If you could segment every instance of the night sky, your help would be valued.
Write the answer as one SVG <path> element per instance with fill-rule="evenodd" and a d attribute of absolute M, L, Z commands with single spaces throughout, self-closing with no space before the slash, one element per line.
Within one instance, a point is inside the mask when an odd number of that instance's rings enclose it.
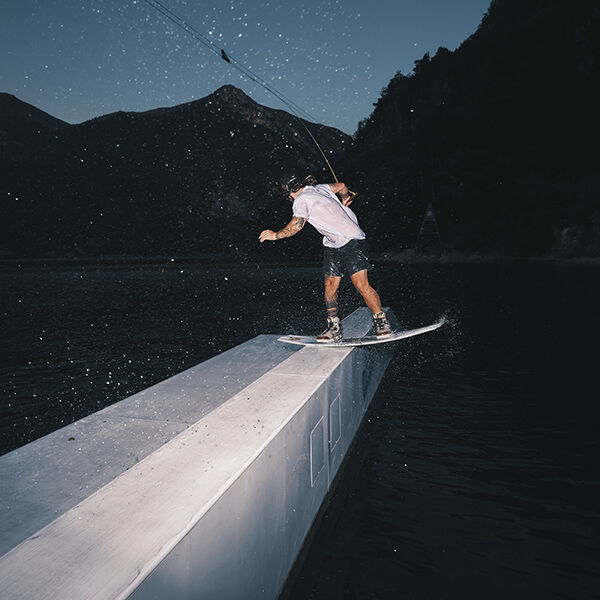
<path fill-rule="evenodd" d="M 415 60 L 443 45 L 452 50 L 475 31 L 489 5 L 490 0 L 307 0 L 303 2 L 275 0 L 234 0 L 227 2 L 160 0 L 163 4 L 241 63 L 289 97 L 319 121 L 353 134 L 359 121 L 368 116 L 381 91 L 397 70 L 410 74 Z M 71 124 L 119 110 L 140 111 L 180 104 L 208 95 L 223 84 L 234 84 L 262 104 L 285 109 L 279 101 L 220 59 L 141 0 L 0 0 L 0 90 L 14 95 Z"/>

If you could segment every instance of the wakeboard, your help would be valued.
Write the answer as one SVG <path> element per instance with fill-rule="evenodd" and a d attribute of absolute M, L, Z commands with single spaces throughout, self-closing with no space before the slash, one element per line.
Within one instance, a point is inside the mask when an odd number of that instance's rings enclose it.
<path fill-rule="evenodd" d="M 390 335 L 383 337 L 378 337 L 375 335 L 368 335 L 363 337 L 351 338 L 346 338 L 336 342 L 318 342 L 316 336 L 304 336 L 288 335 L 278 338 L 278 341 L 286 343 L 307 346 L 336 347 L 349 347 L 378 344 L 391 342 L 429 332 L 437 329 L 443 325 L 446 320 L 441 320 L 433 324 L 415 329 L 399 331 L 393 331 Z"/>

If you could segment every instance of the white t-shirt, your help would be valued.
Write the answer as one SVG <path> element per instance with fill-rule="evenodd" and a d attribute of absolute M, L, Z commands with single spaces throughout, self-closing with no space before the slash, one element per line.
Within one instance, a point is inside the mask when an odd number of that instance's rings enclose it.
<path fill-rule="evenodd" d="M 320 184 L 315 186 L 307 186 L 293 202 L 293 216 L 305 219 L 323 235 L 323 245 L 334 248 L 340 248 L 353 239 L 364 239 L 366 236 L 359 226 L 357 217 L 349 207 L 343 206 L 328 184 Z"/>

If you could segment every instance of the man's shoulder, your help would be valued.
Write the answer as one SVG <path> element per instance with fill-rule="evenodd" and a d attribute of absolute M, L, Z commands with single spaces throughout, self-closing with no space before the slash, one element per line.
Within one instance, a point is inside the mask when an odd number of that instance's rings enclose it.
<path fill-rule="evenodd" d="M 300 193 L 296 198 L 296 201 L 301 199 L 305 200 L 313 196 L 314 196 L 317 191 L 315 187 L 316 186 L 305 186 Z"/>
<path fill-rule="evenodd" d="M 299 207 L 303 207 L 307 206 L 310 201 L 310 195 L 305 194 L 303 190 L 297 197 L 293 200 L 292 207 L 294 211 Z"/>
<path fill-rule="evenodd" d="M 331 197 L 333 193 L 330 188 L 329 184 L 318 184 L 314 186 L 306 186 L 299 196 L 300 197 L 311 198 L 316 199 L 320 197 Z"/>

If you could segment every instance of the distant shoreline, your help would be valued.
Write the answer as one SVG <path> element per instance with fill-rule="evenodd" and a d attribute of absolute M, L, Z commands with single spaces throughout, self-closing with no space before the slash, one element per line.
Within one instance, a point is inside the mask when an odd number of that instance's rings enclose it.
<path fill-rule="evenodd" d="M 188 266 L 206 263 L 216 267 L 219 263 L 229 266 L 270 266 L 287 265 L 311 267 L 320 267 L 320 261 L 282 259 L 275 261 L 271 260 L 261 261 L 257 255 L 241 260 L 239 255 L 215 254 L 175 256 L 133 255 L 120 255 L 77 257 L 36 257 L 0 258 L 0 267 L 30 266 L 58 266 L 127 265 Z M 391 251 L 373 254 L 371 258 L 376 265 L 397 264 L 465 264 L 472 263 L 482 264 L 515 263 L 600 264 L 600 257 L 590 256 L 569 257 L 551 256 L 527 257 L 480 255 L 450 253 L 437 256 L 417 255 L 411 251 Z"/>

